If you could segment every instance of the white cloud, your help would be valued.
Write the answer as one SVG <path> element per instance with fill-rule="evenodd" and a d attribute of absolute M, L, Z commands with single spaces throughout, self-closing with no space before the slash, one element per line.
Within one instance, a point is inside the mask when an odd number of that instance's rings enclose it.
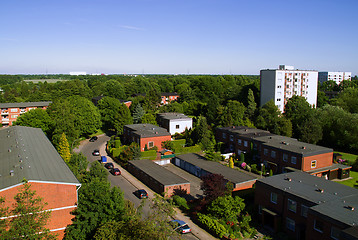
<path fill-rule="evenodd" d="M 143 28 L 139 28 L 134 26 L 122 25 L 123 26 L 119 26 L 122 28 L 132 30 L 141 31 L 145 30 Z"/>

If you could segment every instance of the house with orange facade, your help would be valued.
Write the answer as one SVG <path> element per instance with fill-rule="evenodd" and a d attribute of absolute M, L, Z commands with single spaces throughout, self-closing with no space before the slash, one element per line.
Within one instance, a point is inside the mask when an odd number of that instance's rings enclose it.
<path fill-rule="evenodd" d="M 45 210 L 51 210 L 51 216 L 46 226 L 51 231 L 58 235 L 58 239 L 62 239 L 67 226 L 71 224 L 74 216 L 70 213 L 77 208 L 78 200 L 78 189 L 82 186 L 72 172 L 45 135 L 41 129 L 21 126 L 13 126 L 6 128 L 0 129 L 0 197 L 5 198 L 5 207 L 12 208 L 15 201 L 14 196 L 21 191 L 25 179 L 36 193 L 46 203 Z"/>
<path fill-rule="evenodd" d="M 125 144 L 129 144 L 135 141 L 139 146 L 141 151 L 149 150 L 154 147 L 157 147 L 159 151 L 163 149 L 162 146 L 162 142 L 171 140 L 171 136 L 169 132 L 164 128 L 151 124 L 133 124 L 129 125 L 125 125 L 123 129 L 123 133 L 122 137 Z"/>
<path fill-rule="evenodd" d="M 351 166 L 333 163 L 333 149 L 320 146 L 299 141 L 296 139 L 274 134 L 264 130 L 251 128 L 243 126 L 228 127 L 218 128 L 216 132 L 216 139 L 224 143 L 227 151 L 240 155 L 242 152 L 251 154 L 258 165 L 262 164 L 267 168 L 271 169 L 275 174 L 298 170 L 306 172 L 316 176 L 322 177 L 329 180 L 336 179 L 344 179 L 349 177 Z"/>
<path fill-rule="evenodd" d="M 53 102 L 49 101 L 46 101 L 42 102 L 29 102 L 9 103 L 0 103 L 1 115 L 1 123 L 3 127 L 11 126 L 13 122 L 15 122 L 18 116 L 19 116 L 24 113 L 33 109 L 40 108 L 45 109 Z"/>

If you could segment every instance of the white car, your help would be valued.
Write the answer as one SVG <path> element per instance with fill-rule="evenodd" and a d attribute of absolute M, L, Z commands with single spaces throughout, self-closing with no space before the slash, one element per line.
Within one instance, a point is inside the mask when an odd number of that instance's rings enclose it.
<path fill-rule="evenodd" d="M 170 222 L 170 223 L 173 227 L 175 231 L 177 231 L 182 234 L 191 232 L 191 228 L 183 221 L 179 220 L 173 220 L 171 221 Z"/>

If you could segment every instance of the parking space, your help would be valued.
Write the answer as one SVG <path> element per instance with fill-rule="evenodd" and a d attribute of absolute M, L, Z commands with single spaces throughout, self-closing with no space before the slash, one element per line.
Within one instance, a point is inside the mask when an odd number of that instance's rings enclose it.
<path fill-rule="evenodd" d="M 195 198 L 199 198 L 203 197 L 203 192 L 204 191 L 200 190 L 201 179 L 195 176 L 176 166 L 170 163 L 170 164 L 163 165 L 163 167 L 177 175 L 181 177 L 190 182 L 190 195 Z"/>

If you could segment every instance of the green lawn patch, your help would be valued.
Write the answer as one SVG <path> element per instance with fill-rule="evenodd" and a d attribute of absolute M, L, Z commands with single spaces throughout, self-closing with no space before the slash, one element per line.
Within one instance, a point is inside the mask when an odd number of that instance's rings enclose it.
<path fill-rule="evenodd" d="M 355 187 L 358 188 L 358 182 L 357 184 L 358 176 L 358 172 L 351 171 L 350 174 L 351 179 L 346 180 L 342 181 L 339 181 L 337 182 L 351 187 Z"/>
<path fill-rule="evenodd" d="M 344 159 L 348 161 L 349 161 L 350 165 L 352 165 L 356 160 L 358 156 L 358 155 L 351 154 L 349 153 L 339 152 L 335 151 L 334 153 L 338 153 L 342 155 L 342 159 Z"/>

